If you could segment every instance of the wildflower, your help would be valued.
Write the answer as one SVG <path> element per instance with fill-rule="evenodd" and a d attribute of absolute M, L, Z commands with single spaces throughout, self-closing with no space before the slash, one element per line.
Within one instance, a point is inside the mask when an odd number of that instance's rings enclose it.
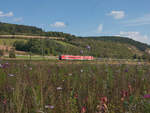
<path fill-rule="evenodd" d="M 62 90 L 62 87 L 57 87 L 57 90 Z"/>
<path fill-rule="evenodd" d="M 0 64 L 0 68 L 3 68 L 3 66 L 4 65 Z"/>
<path fill-rule="evenodd" d="M 103 103 L 107 103 L 107 97 L 105 96 L 103 97 L 99 100 Z"/>
<path fill-rule="evenodd" d="M 69 73 L 69 76 L 72 76 L 72 73 Z"/>
<path fill-rule="evenodd" d="M 125 69 L 125 72 L 128 72 L 128 69 Z"/>
<path fill-rule="evenodd" d="M 123 97 L 127 97 L 128 96 L 128 92 L 126 90 L 122 90 L 121 93 L 122 98 Z"/>
<path fill-rule="evenodd" d="M 11 76 L 12 77 L 16 75 L 12 74 L 8 74 L 8 76 Z"/>
<path fill-rule="evenodd" d="M 124 99 L 125 98 L 121 97 L 121 101 L 124 101 Z"/>
<path fill-rule="evenodd" d="M 5 98 L 3 101 L 4 106 L 5 105 L 7 104 L 7 100 Z"/>
<path fill-rule="evenodd" d="M 77 100 L 78 97 L 78 94 L 76 92 L 74 96 Z"/>
<path fill-rule="evenodd" d="M 12 87 L 11 90 L 12 90 L 16 89 Z"/>
<path fill-rule="evenodd" d="M 45 105 L 45 109 L 46 108 L 54 109 L 54 106 L 50 105 Z"/>
<path fill-rule="evenodd" d="M 36 112 L 40 113 L 45 113 L 43 111 L 39 110 L 39 111 Z"/>
<path fill-rule="evenodd" d="M 129 83 L 128 85 L 128 88 L 130 93 L 132 93 L 132 87 Z"/>
<path fill-rule="evenodd" d="M 86 107 L 83 106 L 81 110 L 81 113 L 85 113 L 86 111 Z"/>
<path fill-rule="evenodd" d="M 52 71 L 48 70 L 48 74 L 49 73 Z"/>
<path fill-rule="evenodd" d="M 106 113 L 108 110 L 107 103 L 108 101 L 107 96 L 106 98 L 105 96 L 101 98 L 100 101 L 99 106 L 98 104 L 96 108 L 98 112 L 96 113 Z"/>
<path fill-rule="evenodd" d="M 83 50 L 82 51 L 81 49 L 80 54 L 83 54 Z"/>
<path fill-rule="evenodd" d="M 150 94 L 146 94 L 145 96 L 144 94 L 144 98 L 150 98 Z"/>
<path fill-rule="evenodd" d="M 32 67 L 30 67 L 29 70 L 32 70 Z"/>
<path fill-rule="evenodd" d="M 128 91 L 124 90 L 122 90 L 121 93 L 121 101 L 124 101 L 125 97 L 129 96 L 129 95 Z"/>
<path fill-rule="evenodd" d="M 83 70 L 83 69 L 81 69 L 80 71 L 82 74 Z"/>
<path fill-rule="evenodd" d="M 4 64 L 8 65 L 10 63 L 7 62 Z"/>
<path fill-rule="evenodd" d="M 95 113 L 106 113 L 107 110 L 108 112 L 108 108 L 106 104 L 101 104 L 103 105 L 97 105 L 97 111 L 99 111 Z"/>
<path fill-rule="evenodd" d="M 144 79 L 146 78 L 142 78 L 142 81 L 146 80 Z"/>
<path fill-rule="evenodd" d="M 7 63 L 3 64 L 1 64 L 1 68 L 5 68 L 9 67 L 9 64 Z"/>
<path fill-rule="evenodd" d="M 91 48 L 88 44 L 86 47 L 89 51 Z"/>

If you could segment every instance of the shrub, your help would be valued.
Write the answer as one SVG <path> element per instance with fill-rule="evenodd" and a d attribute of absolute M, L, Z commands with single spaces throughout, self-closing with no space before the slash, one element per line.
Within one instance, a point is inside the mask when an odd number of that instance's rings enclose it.
<path fill-rule="evenodd" d="M 16 58 L 15 51 L 14 47 L 13 49 L 12 47 L 11 50 L 9 52 L 9 58 Z"/>
<path fill-rule="evenodd" d="M 2 50 L 0 50 L 0 57 L 4 55 L 4 51 Z"/>

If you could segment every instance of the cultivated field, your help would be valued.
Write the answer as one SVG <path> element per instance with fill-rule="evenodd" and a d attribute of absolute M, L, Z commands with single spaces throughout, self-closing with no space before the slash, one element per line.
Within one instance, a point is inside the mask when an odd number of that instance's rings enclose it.
<path fill-rule="evenodd" d="M 109 64 L 105 63 L 99 64 L 84 61 L 76 63 L 75 61 L 56 61 L 51 61 L 0 61 L 0 113 L 150 113 L 150 76 L 150 66 L 141 64 L 128 65 L 122 64 Z"/>

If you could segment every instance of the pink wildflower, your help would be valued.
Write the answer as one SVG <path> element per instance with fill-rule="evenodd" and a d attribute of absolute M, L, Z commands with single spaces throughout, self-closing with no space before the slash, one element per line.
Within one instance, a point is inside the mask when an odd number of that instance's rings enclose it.
<path fill-rule="evenodd" d="M 144 94 L 144 98 L 150 98 L 150 94 L 146 94 L 145 96 Z"/>
<path fill-rule="evenodd" d="M 83 106 L 81 110 L 81 113 L 86 113 L 86 107 Z"/>

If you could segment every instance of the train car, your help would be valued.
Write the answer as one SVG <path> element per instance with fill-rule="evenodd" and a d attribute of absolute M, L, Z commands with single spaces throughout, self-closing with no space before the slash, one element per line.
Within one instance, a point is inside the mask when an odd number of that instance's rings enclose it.
<path fill-rule="evenodd" d="M 59 60 L 93 60 L 95 58 L 92 56 L 82 56 L 68 55 L 60 55 L 59 58 Z"/>

